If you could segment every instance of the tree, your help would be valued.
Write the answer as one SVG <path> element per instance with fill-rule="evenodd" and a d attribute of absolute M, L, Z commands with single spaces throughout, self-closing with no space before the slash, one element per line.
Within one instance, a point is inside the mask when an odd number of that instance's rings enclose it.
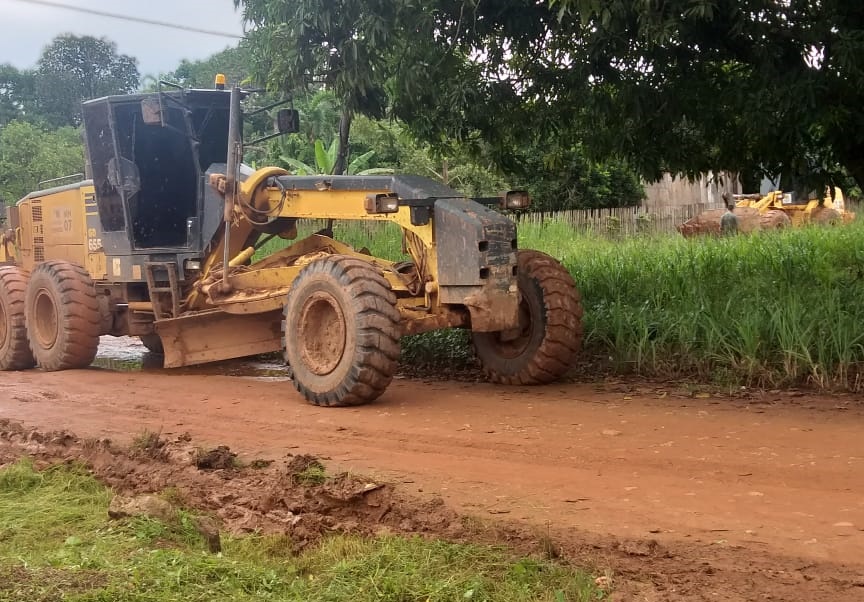
<path fill-rule="evenodd" d="M 692 175 L 712 169 L 760 173 L 787 172 L 809 184 L 841 178 L 846 170 L 864 183 L 864 57 L 864 4 L 831 0 L 669 0 L 657 3 L 640 0 L 506 0 L 499 2 L 429 0 L 425 6 L 435 14 L 435 26 L 417 37 L 416 46 L 407 49 L 405 64 L 421 65 L 421 78 L 396 78 L 393 109 L 425 140 L 461 138 L 477 130 L 496 152 L 505 169 L 509 151 L 527 140 L 535 144 L 552 135 L 577 141 L 595 158 L 625 158 L 650 180 L 667 171 Z M 446 75 L 436 70 L 439 64 L 448 66 Z"/>
<path fill-rule="evenodd" d="M 371 167 L 415 172 L 439 179 L 468 194 L 495 194 L 506 186 L 505 180 L 527 182 L 547 209 L 639 203 L 642 188 L 626 163 L 617 160 L 608 164 L 589 161 L 576 140 L 548 145 L 553 131 L 508 80 L 487 66 L 500 64 L 506 54 L 493 43 L 499 29 L 485 25 L 500 17 L 517 28 L 512 31 L 533 35 L 541 31 L 530 17 L 545 12 L 545 22 L 556 22 L 547 7 L 525 2 L 529 10 L 505 14 L 470 0 L 457 4 L 436 0 L 409 2 L 396 0 L 236 0 L 251 27 L 249 44 L 258 77 L 267 80 L 272 91 L 294 92 L 301 113 L 302 135 L 290 135 L 271 144 L 270 161 L 294 165 L 294 169 L 321 171 L 323 165 L 332 166 L 332 173 L 344 173 L 353 156 L 362 156 L 373 150 Z M 325 151 L 336 138 L 336 161 L 322 162 L 313 147 L 318 140 Z M 378 134 L 374 142 L 349 134 L 358 115 L 366 118 L 363 134 Z M 403 144 L 402 120 L 420 143 Z M 372 127 L 387 113 L 392 120 L 389 126 Z M 264 159 L 259 149 L 250 149 L 249 158 Z M 486 64 L 474 59 L 479 51 L 489 56 Z M 480 8 L 484 10 L 482 27 L 478 25 Z M 311 91 L 311 95 L 296 94 L 297 89 Z M 554 140 L 567 140 L 567 135 L 555 135 Z"/>
<path fill-rule="evenodd" d="M 384 117 L 388 97 L 384 86 L 390 73 L 391 44 L 402 26 L 401 3 L 385 0 L 235 0 L 235 6 L 243 6 L 245 20 L 254 27 L 249 33 L 259 74 L 268 81 L 271 88 L 287 91 L 306 88 L 314 84 L 322 85 L 334 93 L 340 102 L 339 145 L 333 173 L 343 173 L 347 166 L 348 144 L 352 119 L 357 113 L 376 118 Z"/>
<path fill-rule="evenodd" d="M 203 60 L 191 61 L 183 59 L 178 67 L 173 71 L 162 76 L 163 80 L 175 82 L 187 88 L 213 88 L 215 75 L 220 72 L 225 75 L 229 85 L 242 85 L 249 81 L 252 75 L 251 53 L 246 45 L 242 43 L 236 47 L 230 47 Z"/>
<path fill-rule="evenodd" d="M 581 75 L 593 81 L 587 115 L 600 126 L 599 146 L 636 156 L 637 145 L 659 147 L 661 151 L 648 150 L 650 168 L 665 164 L 682 171 L 711 167 L 790 173 L 802 179 L 828 180 L 840 178 L 843 167 L 864 183 L 864 117 L 859 109 L 864 101 L 864 4 L 834 0 L 673 0 L 657 3 L 620 0 L 600 3 L 595 0 L 559 0 L 562 30 L 575 32 L 586 52 Z"/>
<path fill-rule="evenodd" d="M 333 174 L 338 152 L 338 140 L 334 139 L 329 147 L 325 148 L 324 143 L 319 139 L 314 142 L 315 167 L 289 156 L 282 155 L 279 159 L 300 175 Z M 345 173 L 352 175 L 367 175 L 383 171 L 392 172 L 388 169 L 381 170 L 373 168 L 367 169 L 368 164 L 374 156 L 374 150 L 362 154 L 350 162 Z"/>
<path fill-rule="evenodd" d="M 39 182 L 84 171 L 83 147 L 79 132 L 73 127 L 64 127 L 51 132 L 38 125 L 21 121 L 12 121 L 0 130 L 0 198 L 8 204 L 16 202 L 27 194 L 40 188 Z"/>
<path fill-rule="evenodd" d="M 14 119 L 20 119 L 31 114 L 35 101 L 35 84 L 33 71 L 19 70 L 9 64 L 1 64 L 0 69 L 0 128 Z"/>
<path fill-rule="evenodd" d="M 81 122 L 81 101 L 108 95 L 129 93 L 138 89 L 139 75 L 136 59 L 127 55 L 118 54 L 116 44 L 105 38 L 98 39 L 90 36 L 81 37 L 69 34 L 56 37 L 42 52 L 36 71 L 36 89 L 39 102 L 39 111 L 52 126 L 77 125 Z"/>
<path fill-rule="evenodd" d="M 581 144 L 570 143 L 550 137 L 541 144 L 535 143 L 514 149 L 518 161 L 513 162 L 519 167 L 512 173 L 508 174 L 515 187 L 528 190 L 533 198 L 533 208 L 542 211 L 553 211 L 573 209 L 591 209 L 617 207 L 638 206 L 644 198 L 644 187 L 636 175 L 625 162 L 614 160 L 599 162 L 590 159 Z"/>

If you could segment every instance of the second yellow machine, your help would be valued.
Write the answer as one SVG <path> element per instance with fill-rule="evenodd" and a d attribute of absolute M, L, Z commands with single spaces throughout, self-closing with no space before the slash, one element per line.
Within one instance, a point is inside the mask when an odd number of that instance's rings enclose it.
<path fill-rule="evenodd" d="M 582 312 L 579 295 L 570 274 L 553 258 L 536 251 L 518 249 L 514 222 L 489 207 L 525 208 L 528 195 L 515 191 L 490 199 L 470 199 L 434 181 L 414 176 L 293 176 L 276 167 L 253 170 L 242 163 L 243 90 L 187 90 L 109 97 L 86 102 L 83 107 L 88 180 L 29 194 L 8 211 L 8 228 L 0 241 L 0 370 L 20 370 L 38 366 L 49 371 L 85 367 L 94 360 L 101 335 L 136 335 L 154 352 L 163 353 L 165 367 L 177 367 L 282 350 L 297 388 L 311 404 L 354 406 L 377 398 L 391 382 L 399 358 L 401 336 L 446 327 L 470 328 L 482 368 L 493 382 L 523 385 L 549 383 L 567 372 L 580 346 Z M 269 237 L 296 238 L 298 219 L 387 221 L 400 226 L 407 261 L 397 263 L 358 252 L 334 239 L 328 227 L 256 262 L 251 259 Z M 297 112 L 285 108 L 276 112 L 277 133 L 297 131 Z"/>

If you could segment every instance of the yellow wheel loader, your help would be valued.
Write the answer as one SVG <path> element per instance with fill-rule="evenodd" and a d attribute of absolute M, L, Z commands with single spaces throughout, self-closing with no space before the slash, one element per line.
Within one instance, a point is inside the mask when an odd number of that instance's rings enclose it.
<path fill-rule="evenodd" d="M 254 170 L 242 163 L 245 90 L 180 90 L 102 98 L 83 103 L 87 166 L 86 180 L 31 193 L 10 209 L 0 251 L 0 370 L 20 370 L 38 366 L 47 371 L 81 368 L 93 362 L 101 335 L 137 336 L 171 368 L 276 351 L 284 352 L 296 389 L 313 405 L 341 406 L 367 403 L 383 393 L 397 369 L 401 336 L 450 327 L 471 329 L 479 361 L 490 381 L 526 385 L 553 382 L 569 369 L 580 346 L 582 307 L 571 275 L 553 257 L 518 249 L 514 222 L 491 207 L 525 208 L 528 194 L 515 190 L 495 198 L 470 199 L 434 181 L 414 176 L 294 176 L 275 166 Z M 334 239 L 330 227 L 255 262 L 255 253 L 270 236 L 296 240 L 298 219 L 392 222 L 400 227 L 407 261 L 395 262 L 361 253 Z M 275 109 L 278 135 L 297 130 L 297 111 Z"/>
<path fill-rule="evenodd" d="M 754 194 L 734 195 L 735 205 L 734 213 L 738 216 L 741 232 L 778 229 L 788 227 L 800 227 L 810 224 L 830 224 L 851 222 L 856 215 L 846 210 L 843 192 L 838 188 L 834 188 L 833 196 L 828 189 L 822 199 L 812 198 L 797 200 L 793 194 L 777 190 L 764 195 Z M 725 209 L 716 209 L 703 212 L 678 226 L 678 230 L 686 237 L 707 234 L 720 234 L 720 220 Z"/>

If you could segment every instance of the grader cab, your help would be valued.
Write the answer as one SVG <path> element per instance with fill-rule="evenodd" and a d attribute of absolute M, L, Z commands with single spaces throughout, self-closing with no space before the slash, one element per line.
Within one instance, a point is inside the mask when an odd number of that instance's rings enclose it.
<path fill-rule="evenodd" d="M 388 386 L 397 368 L 401 336 L 447 327 L 470 328 L 481 365 L 491 381 L 509 384 L 539 384 L 554 381 L 568 370 L 580 346 L 582 313 L 578 291 L 568 272 L 554 259 L 537 251 L 519 250 L 514 222 L 492 208 L 524 208 L 528 195 L 515 190 L 495 198 L 470 199 L 434 181 L 416 176 L 294 176 L 277 166 L 254 170 L 243 164 L 243 90 L 183 90 L 103 98 L 83 104 L 88 180 L 31 193 L 12 210 L 16 225 L 4 235 L 0 259 L 0 370 L 23 370 L 38 365 L 44 370 L 80 369 L 93 362 L 101 335 L 136 335 L 171 368 L 276 351 L 283 352 L 297 390 L 312 404 L 337 406 L 361 404 L 377 398 Z M 333 238 L 333 220 L 392 222 L 400 228 L 407 260 L 396 262 L 359 252 Z M 328 220 L 325 228 L 261 259 L 253 259 L 270 237 L 296 240 L 299 220 Z M 275 135 L 296 130 L 297 112 L 279 110 Z"/>

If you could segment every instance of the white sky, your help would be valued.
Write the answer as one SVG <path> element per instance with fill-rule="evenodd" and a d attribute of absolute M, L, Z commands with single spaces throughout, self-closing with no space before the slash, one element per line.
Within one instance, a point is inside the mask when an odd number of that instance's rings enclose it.
<path fill-rule="evenodd" d="M 0 0 L 0 63 L 10 63 L 19 68 L 33 68 L 42 50 L 55 36 L 65 33 L 108 38 L 117 44 L 118 52 L 137 58 L 140 75 L 157 75 L 174 69 L 183 58 L 191 60 L 202 59 L 237 43 L 237 39 L 188 32 L 75 12 L 59 8 L 26 3 L 19 0 Z M 54 0 L 58 3 L 153 20 L 179 24 L 238 35 L 243 33 L 241 12 L 234 10 L 233 0 Z"/>

